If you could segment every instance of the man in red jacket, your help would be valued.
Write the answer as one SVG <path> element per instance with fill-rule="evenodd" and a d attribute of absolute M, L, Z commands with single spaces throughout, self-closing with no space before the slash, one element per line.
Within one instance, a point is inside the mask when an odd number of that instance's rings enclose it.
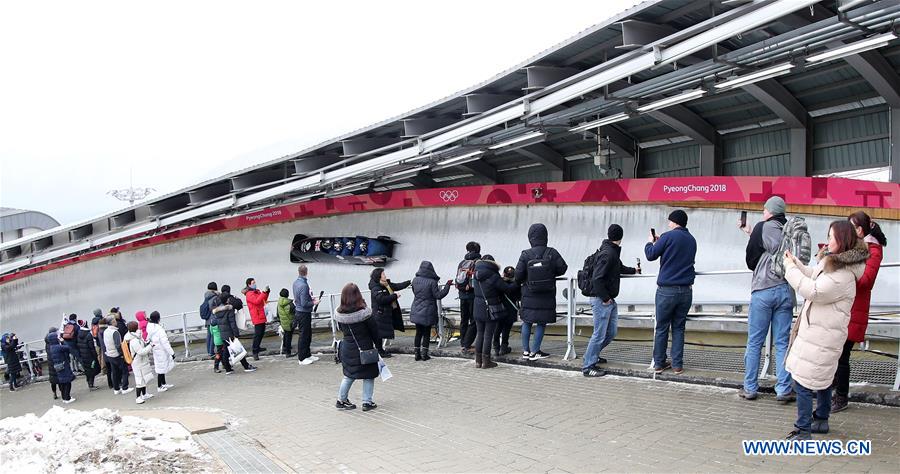
<path fill-rule="evenodd" d="M 255 279 L 251 277 L 246 280 L 246 286 L 242 291 L 245 297 L 252 322 L 254 326 L 254 337 L 252 347 L 252 353 L 255 360 L 259 360 L 259 352 L 266 350 L 260 344 L 264 335 L 267 320 L 265 310 L 265 306 L 267 302 L 270 290 L 267 285 L 264 291 L 258 290 Z"/>

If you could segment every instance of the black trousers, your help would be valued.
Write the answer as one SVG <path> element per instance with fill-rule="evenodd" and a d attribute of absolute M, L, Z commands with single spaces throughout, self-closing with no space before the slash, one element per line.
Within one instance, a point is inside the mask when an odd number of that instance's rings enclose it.
<path fill-rule="evenodd" d="M 265 333 L 265 323 L 260 324 L 254 324 L 254 336 L 252 346 L 252 353 L 255 355 L 260 352 L 260 346 Z"/>
<path fill-rule="evenodd" d="M 837 395 L 847 397 L 849 394 L 850 372 L 850 355 L 855 342 L 848 340 L 844 344 L 842 352 L 838 360 L 838 365 L 834 381 L 835 391 Z"/>
<path fill-rule="evenodd" d="M 53 382 L 50 382 L 51 389 L 55 397 L 57 394 L 57 384 Z"/>
<path fill-rule="evenodd" d="M 70 381 L 69 383 L 60 383 L 59 385 L 61 392 L 61 396 L 63 400 L 70 400 L 71 396 L 71 389 L 72 385 Z"/>
<path fill-rule="evenodd" d="M 283 330 L 282 353 L 288 355 L 292 353 L 292 348 L 293 326 L 290 330 Z"/>
<path fill-rule="evenodd" d="M 512 320 L 505 319 L 498 322 L 498 327 L 493 339 L 493 346 L 495 350 L 499 350 L 502 347 L 509 347 L 509 336 L 514 323 Z"/>
<path fill-rule="evenodd" d="M 165 374 L 159 374 L 157 375 L 158 383 L 158 388 L 162 387 L 162 386 L 166 385 L 166 379 Z"/>
<path fill-rule="evenodd" d="M 311 335 L 311 312 L 298 312 L 295 313 L 294 324 L 298 331 L 298 348 L 297 350 L 298 360 L 303 360 L 312 356 L 310 348 L 312 336 Z"/>
<path fill-rule="evenodd" d="M 497 321 L 474 321 L 477 329 L 477 335 L 474 344 L 476 353 L 485 354 L 490 354 L 492 342 L 493 342 L 495 332 L 497 331 L 498 323 Z"/>
<path fill-rule="evenodd" d="M 229 359 L 230 355 L 228 351 L 228 347 L 226 343 L 220 346 L 220 355 L 221 361 L 225 368 L 226 372 L 230 372 L 234 370 Z M 242 366 L 245 370 L 250 368 L 249 364 L 246 360 L 246 358 L 239 360 Z"/>
<path fill-rule="evenodd" d="M 473 315 L 474 311 L 474 299 L 460 299 L 460 306 L 461 317 L 460 326 L 460 344 L 462 348 L 466 349 L 472 346 L 472 344 L 475 339 L 477 330 Z"/>
<path fill-rule="evenodd" d="M 99 370 L 99 366 L 95 361 L 85 362 L 85 373 L 84 373 L 87 383 L 88 387 L 94 387 L 95 376 Z"/>
<path fill-rule="evenodd" d="M 430 344 L 430 339 L 432 326 L 426 325 L 415 324 L 416 330 L 414 341 L 414 347 L 428 349 Z"/>
<path fill-rule="evenodd" d="M 117 390 L 128 390 L 129 376 L 128 369 L 122 357 L 107 357 L 107 366 L 111 368 L 113 384 L 113 388 Z"/>

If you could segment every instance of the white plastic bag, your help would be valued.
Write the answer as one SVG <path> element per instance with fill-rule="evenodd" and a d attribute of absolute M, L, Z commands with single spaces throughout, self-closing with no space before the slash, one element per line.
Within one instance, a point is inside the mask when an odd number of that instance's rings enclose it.
<path fill-rule="evenodd" d="M 379 355 L 378 366 L 379 372 L 381 380 L 386 381 L 392 378 L 392 374 L 390 370 L 383 359 Z"/>
<path fill-rule="evenodd" d="M 230 355 L 229 360 L 230 364 L 234 365 L 239 362 L 246 357 L 247 353 L 245 348 L 237 338 L 232 339 L 234 340 L 228 342 L 228 350 Z"/>

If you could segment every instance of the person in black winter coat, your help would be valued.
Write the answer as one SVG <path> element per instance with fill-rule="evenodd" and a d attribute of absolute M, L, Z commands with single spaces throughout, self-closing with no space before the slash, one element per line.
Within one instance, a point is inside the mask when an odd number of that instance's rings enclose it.
<path fill-rule="evenodd" d="M 227 375 L 233 373 L 233 368 L 229 360 L 228 342 L 238 337 L 240 332 L 236 322 L 235 311 L 239 310 L 243 307 L 243 303 L 237 298 L 230 294 L 230 285 L 222 285 L 220 294 L 213 299 L 211 304 L 213 316 L 209 319 L 215 318 L 223 343 L 220 349 L 220 358 Z M 248 363 L 244 358 L 239 361 L 246 372 L 252 372 L 257 369 Z"/>
<path fill-rule="evenodd" d="M 550 356 L 541 351 L 541 344 L 547 324 L 555 322 L 557 317 L 556 310 L 556 294 L 555 285 L 550 291 L 541 287 L 550 283 L 534 281 L 533 277 L 529 278 L 529 272 L 533 271 L 537 273 L 537 266 L 529 270 L 528 261 L 546 259 L 551 270 L 549 273 L 556 277 L 563 275 L 569 267 L 557 250 L 548 246 L 548 233 L 546 228 L 543 224 L 537 223 L 531 225 L 528 232 L 528 238 L 531 248 L 523 251 L 520 256 L 515 272 L 515 279 L 522 286 L 521 317 L 523 322 L 522 327 L 523 357 L 530 360 L 536 360 L 545 358 Z M 533 345 L 529 342 L 533 323 L 537 325 Z"/>
<path fill-rule="evenodd" d="M 70 361 L 71 354 L 67 345 L 60 343 L 56 333 L 50 333 L 46 340 L 48 347 L 48 357 L 50 365 L 55 371 L 63 402 L 67 404 L 76 401 L 71 396 L 71 386 L 75 376 L 71 368 Z"/>
<path fill-rule="evenodd" d="M 379 329 L 357 286 L 349 282 L 341 291 L 341 303 L 335 314 L 335 320 L 344 337 L 339 345 L 338 352 L 342 366 L 343 378 L 339 389 L 336 407 L 340 410 L 356 409 L 356 405 L 349 401 L 349 392 L 354 380 L 363 379 L 363 411 L 368 411 L 377 407 L 373 400 L 374 388 L 374 380 L 379 374 L 378 362 L 362 363 L 361 351 L 370 351 L 375 348 L 378 339 Z"/>
<path fill-rule="evenodd" d="M 585 377 L 595 377 L 604 376 L 606 372 L 594 364 L 606 362 L 599 357 L 601 352 L 616 337 L 618 317 L 616 298 L 619 294 L 621 275 L 632 275 L 637 273 L 637 269 L 623 265 L 620 258 L 621 250 L 620 246 L 624 233 L 622 227 L 617 224 L 611 224 L 608 229 L 608 239 L 603 241 L 594 261 L 594 265 L 591 272 L 590 301 L 592 306 L 593 320 L 593 332 L 584 355 L 582 371 Z"/>
<path fill-rule="evenodd" d="M 76 337 L 77 355 L 82 365 L 89 390 L 96 390 L 94 383 L 95 377 L 99 372 L 99 362 L 97 358 L 97 350 L 93 336 L 85 321 L 78 320 L 79 330 Z"/>
<path fill-rule="evenodd" d="M 473 345 L 476 335 L 476 326 L 473 319 L 474 297 L 474 290 L 472 286 L 473 278 L 470 278 L 468 283 L 461 285 L 457 285 L 460 304 L 460 333 L 459 340 L 463 353 L 474 353 Z M 481 248 L 478 242 L 471 241 L 467 243 L 465 256 L 458 266 L 458 272 L 465 262 L 472 265 L 478 260 L 482 258 L 480 252 Z"/>
<path fill-rule="evenodd" d="M 371 304 L 373 317 L 378 327 L 378 340 L 376 341 L 380 355 L 384 358 L 391 357 L 384 349 L 383 339 L 394 339 L 394 330 L 405 332 L 401 309 L 398 302 L 399 295 L 397 291 L 407 288 L 412 283 L 408 281 L 397 284 L 390 281 L 382 268 L 375 268 L 370 277 L 369 288 L 371 292 Z"/>
<path fill-rule="evenodd" d="M 123 316 L 123 315 L 118 307 L 115 307 L 110 310 L 110 315 L 115 318 L 115 325 L 118 331 L 123 338 L 128 333 L 127 324 Z"/>
<path fill-rule="evenodd" d="M 438 323 L 438 312 L 437 301 L 446 297 L 449 292 L 453 280 L 448 280 L 441 290 L 438 283 L 440 279 L 436 273 L 431 262 L 423 260 L 415 277 L 412 281 L 412 289 L 414 296 L 410 309 L 410 321 L 416 325 L 416 333 L 414 341 L 415 353 L 415 360 L 430 360 L 429 347 L 432 327 Z"/>
<path fill-rule="evenodd" d="M 491 255 L 486 255 L 475 265 L 474 302 L 474 318 L 477 330 L 475 345 L 476 368 L 492 368 L 497 366 L 491 359 L 491 347 L 499 321 L 505 319 L 506 311 L 502 303 L 506 294 L 515 291 L 518 287 L 517 283 L 504 281 L 499 274 L 500 268 Z"/>
<path fill-rule="evenodd" d="M 15 333 L 11 333 L 2 339 L 2 350 L 4 354 L 4 360 L 6 364 L 6 372 L 9 377 L 9 387 L 10 391 L 15 391 L 17 379 L 21 369 L 21 363 L 18 354 L 18 348 L 19 342 Z"/>
<path fill-rule="evenodd" d="M 493 346 L 495 356 L 509 354 L 511 351 L 509 344 L 509 337 L 511 330 L 518 318 L 519 309 L 521 297 L 521 287 L 515 281 L 515 268 L 511 266 L 507 266 L 503 271 L 502 277 L 505 282 L 510 283 L 515 283 L 515 289 L 505 294 L 501 301 L 506 311 L 504 318 L 498 322 L 498 328 L 494 335 Z"/>
<path fill-rule="evenodd" d="M 59 343 L 59 338 L 58 329 L 55 327 L 51 327 L 44 339 L 45 345 L 45 352 L 47 356 L 49 381 L 54 400 L 58 399 L 57 388 L 59 384 L 58 374 L 50 357 L 50 349 L 53 344 L 51 341 L 55 341 L 55 345 Z"/>

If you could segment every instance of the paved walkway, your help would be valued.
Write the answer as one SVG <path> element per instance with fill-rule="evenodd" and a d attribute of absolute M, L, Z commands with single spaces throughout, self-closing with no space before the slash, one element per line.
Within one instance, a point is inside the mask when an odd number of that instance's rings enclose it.
<path fill-rule="evenodd" d="M 770 395 L 749 403 L 738 398 L 736 390 L 614 376 L 587 380 L 577 372 L 504 365 L 492 370 L 475 370 L 470 360 L 437 358 L 423 364 L 403 355 L 388 360 L 395 377 L 387 382 L 376 381 L 377 411 L 338 412 L 333 406 L 341 370 L 325 355 L 319 363 L 303 367 L 281 357 L 263 357 L 256 373 L 213 374 L 210 362 L 181 363 L 167 379 L 177 387 L 138 407 L 131 396 L 114 396 L 106 389 L 86 394 L 83 378 L 75 381 L 73 409 L 106 407 L 132 410 L 171 407 L 219 408 L 232 418 L 231 431 L 258 442 L 284 465 L 299 472 L 450 472 L 751 471 L 900 472 L 900 409 L 856 404 L 831 418 L 832 433 L 816 439 L 872 439 L 873 454 L 865 457 L 743 457 L 741 439 L 782 439 L 792 428 L 796 407 L 778 405 Z M 47 383 L 38 383 L 15 393 L 0 393 L 0 416 L 16 416 L 30 411 L 42 413 L 53 404 Z M 354 386 L 350 399 L 360 404 L 361 386 Z"/>

